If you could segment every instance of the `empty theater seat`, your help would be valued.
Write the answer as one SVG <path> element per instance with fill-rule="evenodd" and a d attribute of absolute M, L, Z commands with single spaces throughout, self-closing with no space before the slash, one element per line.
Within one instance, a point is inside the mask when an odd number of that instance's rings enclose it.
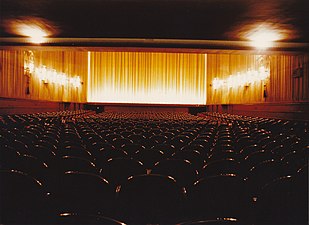
<path fill-rule="evenodd" d="M 123 220 L 133 224 L 157 223 L 168 224 L 177 222 L 177 218 L 181 216 L 182 208 L 184 204 L 185 196 L 183 190 L 177 184 L 175 180 L 167 176 L 157 175 L 140 175 L 138 176 L 134 176 L 128 179 L 127 182 L 123 183 L 117 192 L 117 207 L 119 214 L 119 218 L 123 218 Z"/>
<path fill-rule="evenodd" d="M 0 189 L 0 209 L 1 215 L 0 219 L 1 223 L 6 224 L 15 224 L 38 223 L 46 223 L 48 216 L 48 194 L 43 184 L 26 173 L 15 170 L 1 170 L 0 173 L 1 188 Z"/>
<path fill-rule="evenodd" d="M 56 213 L 60 213 L 64 211 L 73 211 L 81 213 L 102 213 L 105 215 L 109 215 L 112 213 L 114 204 L 113 204 L 115 195 L 114 188 L 109 184 L 107 180 L 100 176 L 95 174 L 90 173 L 69 171 L 58 176 L 57 180 L 54 182 L 57 182 L 56 188 L 52 194 L 52 199 L 51 203 Z"/>
<path fill-rule="evenodd" d="M 181 187 L 185 187 L 185 188 L 189 189 L 198 178 L 198 173 L 195 169 L 191 162 L 186 160 L 180 159 L 167 159 L 159 162 L 154 166 L 151 172 L 151 173 L 155 174 L 159 174 L 173 177 Z"/>
<path fill-rule="evenodd" d="M 206 112 L 199 116 L 194 116 L 187 113 L 176 113 L 132 112 L 118 113 L 112 112 L 94 113 L 90 111 L 64 111 L 60 112 L 2 116 L 0 124 L 1 204 L 1 223 L 30 223 L 71 224 L 75 223 L 104 224 L 118 224 L 122 221 L 131 224 L 279 224 L 303 224 L 307 215 L 307 209 L 308 151 L 308 125 L 281 120 Z"/>
<path fill-rule="evenodd" d="M 140 175 L 145 174 L 147 173 L 146 169 L 143 164 L 139 161 L 129 158 L 111 158 L 102 166 L 101 171 L 101 175 L 107 179 L 111 184 L 115 186 L 120 185 L 126 181 L 129 177 L 136 175 Z"/>
<path fill-rule="evenodd" d="M 307 176 L 301 178 L 301 174 L 296 174 L 293 176 L 286 176 L 274 179 L 264 186 L 262 190 L 260 195 L 257 197 L 257 201 L 255 213 L 256 224 L 300 224 L 306 224 L 308 221 L 308 173 L 307 171 Z"/>
<path fill-rule="evenodd" d="M 243 180 L 239 177 L 233 174 L 223 174 L 214 176 L 200 179 L 194 185 L 191 192 L 188 193 L 189 199 L 188 209 L 193 217 L 201 219 L 211 219 L 223 217 L 228 217 L 239 218 L 244 219 L 248 213 L 249 199 L 247 199 L 243 191 L 245 186 Z"/>
<path fill-rule="evenodd" d="M 112 218 L 98 214 L 90 214 L 71 212 L 63 212 L 58 215 L 53 217 L 52 219 L 53 223 L 58 224 L 96 224 L 115 225 L 124 225 L 126 224 L 122 222 L 113 218 Z"/>
<path fill-rule="evenodd" d="M 227 224 L 234 225 L 240 225 L 244 224 L 242 223 L 238 220 L 235 218 L 216 218 L 218 219 L 202 220 L 190 221 L 182 222 L 176 225 L 229 225 Z"/>

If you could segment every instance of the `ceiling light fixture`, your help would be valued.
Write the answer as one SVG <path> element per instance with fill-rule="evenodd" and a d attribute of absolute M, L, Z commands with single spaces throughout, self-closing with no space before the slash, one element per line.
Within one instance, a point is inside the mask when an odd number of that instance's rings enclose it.
<path fill-rule="evenodd" d="M 46 36 L 48 36 L 48 35 L 40 26 L 28 24 L 21 24 L 19 28 L 20 33 L 24 36 L 30 37 L 31 42 L 39 44 L 40 43 L 44 42 Z"/>
<path fill-rule="evenodd" d="M 29 38 L 28 41 L 32 43 L 39 44 L 45 42 L 46 42 L 48 36 L 49 37 L 54 36 L 59 32 L 58 27 L 53 24 L 52 22 L 40 17 L 18 17 L 20 18 L 9 19 L 4 21 L 4 26 L 7 32 L 12 34 L 15 35 L 27 37 Z"/>
<path fill-rule="evenodd" d="M 252 31 L 247 35 L 247 37 L 251 42 L 251 44 L 252 46 L 262 50 L 269 48 L 273 46 L 275 41 L 282 39 L 282 36 L 279 31 L 272 29 L 266 26 L 261 25 Z"/>

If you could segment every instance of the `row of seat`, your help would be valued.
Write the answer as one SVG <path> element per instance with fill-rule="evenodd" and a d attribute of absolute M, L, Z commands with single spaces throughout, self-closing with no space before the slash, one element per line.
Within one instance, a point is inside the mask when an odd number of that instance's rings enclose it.
<path fill-rule="evenodd" d="M 175 223 L 186 220 L 203 219 L 210 220 L 219 217 L 232 217 L 240 220 L 220 220 L 215 222 L 225 221 L 263 224 L 270 222 L 293 224 L 305 221 L 306 198 L 307 178 L 308 128 L 306 124 L 300 125 L 267 119 L 206 113 L 198 117 L 183 113 L 106 113 L 96 114 L 90 111 L 61 112 L 55 116 L 43 114 L 3 117 L 0 131 L 2 180 L 8 180 L 8 187 L 3 189 L 8 202 L 12 202 L 13 206 L 5 208 L 7 217 L 3 221 L 9 221 L 16 217 L 11 209 L 17 208 L 21 214 L 18 218 L 28 217 L 29 210 L 24 211 L 15 205 L 21 201 L 11 198 L 14 193 L 23 193 L 12 177 L 31 176 L 35 183 L 41 185 L 41 201 L 32 201 L 35 209 L 31 212 L 41 212 L 38 221 L 54 221 L 60 219 L 52 216 L 65 214 L 75 218 L 79 215 L 93 215 L 95 219 L 99 213 L 131 223 Z M 273 197 L 275 209 L 270 208 L 269 196 Z M 279 212 L 285 212 L 290 218 L 275 216 Z M 282 127 L 281 133 L 274 132 L 276 126 Z M 285 191 L 283 196 L 278 197 L 278 190 Z M 291 211 L 288 204 L 292 204 L 297 211 Z M 9 185 L 17 188 L 10 191 Z M 28 221 L 34 222 L 35 218 Z"/>

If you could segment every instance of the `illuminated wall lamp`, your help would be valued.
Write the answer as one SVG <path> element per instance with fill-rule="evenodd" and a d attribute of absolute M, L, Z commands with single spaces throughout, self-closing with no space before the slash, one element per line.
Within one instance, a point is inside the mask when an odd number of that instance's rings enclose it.
<path fill-rule="evenodd" d="M 214 78 L 213 83 L 212 81 L 212 85 L 215 90 L 220 88 L 224 85 L 224 81 L 223 80 L 218 78 Z"/>
<path fill-rule="evenodd" d="M 71 85 L 75 87 L 80 87 L 82 83 L 79 76 L 71 77 L 67 77 L 69 76 L 64 73 L 57 73 L 57 71 L 53 69 L 49 69 L 45 67 L 47 66 L 42 66 L 35 71 L 37 71 L 37 75 L 39 79 L 39 80 L 43 81 L 44 84 L 52 83 L 53 84 L 65 86 L 63 85 Z"/>
<path fill-rule="evenodd" d="M 221 88 L 227 87 L 228 88 L 247 87 L 257 82 L 265 81 L 270 75 L 270 73 L 264 66 L 260 67 L 258 71 L 254 70 L 250 70 L 244 73 L 238 73 L 234 75 L 230 75 L 227 79 L 223 79 L 215 78 L 213 80 L 213 85 L 212 85 L 215 90 Z"/>

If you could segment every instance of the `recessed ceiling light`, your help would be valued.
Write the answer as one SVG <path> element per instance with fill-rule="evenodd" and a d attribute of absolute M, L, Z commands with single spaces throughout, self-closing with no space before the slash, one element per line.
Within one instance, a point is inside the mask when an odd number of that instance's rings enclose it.
<path fill-rule="evenodd" d="M 55 36 L 58 32 L 58 30 L 56 26 L 55 26 L 49 21 L 45 19 L 37 17 L 19 17 L 21 18 L 17 18 L 6 20 L 4 23 L 5 27 L 8 32 L 13 34 L 16 35 L 27 37 L 29 37 L 29 41 L 33 43 L 40 43 L 44 42 L 46 37 Z"/>
<path fill-rule="evenodd" d="M 30 37 L 31 41 L 31 42 L 36 43 L 40 43 L 44 42 L 45 37 L 49 34 L 40 27 L 36 25 L 28 24 L 20 24 L 18 28 L 19 32 L 24 36 Z"/>
<path fill-rule="evenodd" d="M 265 49 L 273 46 L 274 42 L 282 39 L 283 38 L 281 33 L 279 31 L 266 26 L 259 26 L 247 34 L 247 38 L 251 41 L 251 45 L 254 47 L 261 49 Z"/>

